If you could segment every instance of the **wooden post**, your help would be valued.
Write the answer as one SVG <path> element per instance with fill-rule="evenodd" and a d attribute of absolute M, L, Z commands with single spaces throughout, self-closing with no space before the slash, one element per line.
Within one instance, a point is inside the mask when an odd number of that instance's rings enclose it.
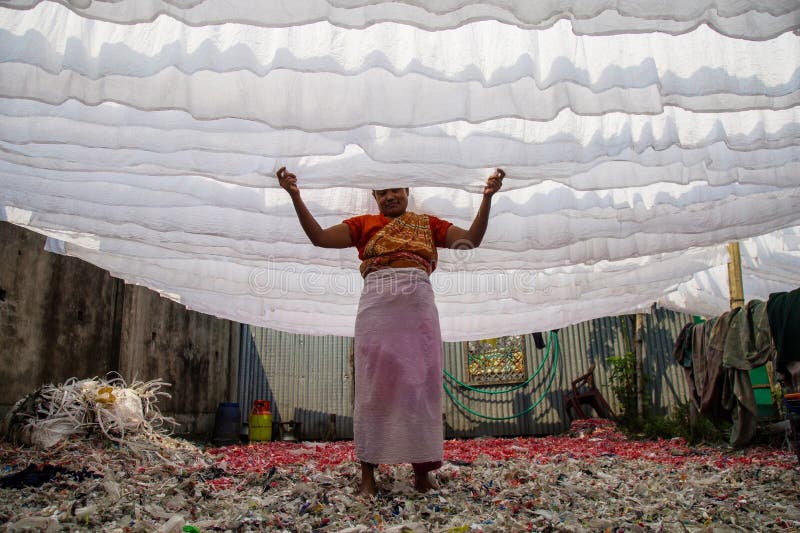
<path fill-rule="evenodd" d="M 730 305 L 731 309 L 741 308 L 744 304 L 744 300 L 740 252 L 738 241 L 728 243 L 728 250 L 730 258 L 728 265 L 729 291 L 730 297 Z"/>
<path fill-rule="evenodd" d="M 644 387 L 643 364 L 643 314 L 637 312 L 635 322 L 635 335 L 634 339 L 635 349 L 635 362 L 636 382 L 637 404 L 637 414 L 641 419 L 644 415 Z"/>

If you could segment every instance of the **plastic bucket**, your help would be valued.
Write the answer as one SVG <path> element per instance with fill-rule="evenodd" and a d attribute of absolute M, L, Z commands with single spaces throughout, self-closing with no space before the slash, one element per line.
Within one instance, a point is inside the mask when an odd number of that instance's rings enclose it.
<path fill-rule="evenodd" d="M 268 441 L 272 439 L 272 415 L 270 411 L 270 402 L 266 400 L 255 400 L 249 418 L 249 440 L 252 442 Z"/>
<path fill-rule="evenodd" d="M 215 417 L 215 421 L 212 442 L 218 445 L 223 445 L 232 444 L 238 442 L 239 438 L 241 414 L 239 404 L 234 402 L 221 402 L 218 406 Z"/>

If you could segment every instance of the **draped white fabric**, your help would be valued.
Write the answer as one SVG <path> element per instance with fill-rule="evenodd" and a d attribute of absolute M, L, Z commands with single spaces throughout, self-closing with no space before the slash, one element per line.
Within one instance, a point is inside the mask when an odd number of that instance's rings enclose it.
<path fill-rule="evenodd" d="M 470 339 L 552 329 L 591 318 L 646 309 L 653 304 L 697 314 L 716 315 L 728 307 L 726 242 L 740 240 L 747 300 L 800 286 L 800 8 L 796 0 L 764 2 L 723 1 L 419 1 L 313 0 L 255 3 L 243 0 L 78 0 L 62 1 L 12 0 L 0 2 L 0 218 L 49 236 L 48 249 L 87 260 L 132 283 L 148 286 L 192 309 L 251 324 L 304 333 L 351 335 L 361 283 L 355 249 L 324 250 L 310 246 L 273 172 L 284 164 L 297 174 L 307 204 L 323 226 L 376 208 L 369 189 L 411 186 L 411 207 L 468 227 L 478 207 L 483 183 L 495 166 L 507 170 L 503 190 L 495 196 L 489 228 L 481 249 L 443 252 L 434 280 L 445 340 Z"/>

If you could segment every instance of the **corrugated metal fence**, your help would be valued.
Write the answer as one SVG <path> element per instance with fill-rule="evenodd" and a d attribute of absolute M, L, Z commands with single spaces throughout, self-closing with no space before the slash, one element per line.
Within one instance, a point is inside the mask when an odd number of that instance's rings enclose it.
<path fill-rule="evenodd" d="M 299 421 L 305 439 L 320 439 L 327 433 L 330 414 L 336 415 L 336 432 L 339 438 L 352 438 L 353 375 L 351 362 L 353 345 L 352 338 L 329 336 L 314 336 L 286 333 L 266 328 L 243 326 L 241 330 L 238 400 L 242 408 L 243 423 L 247 421 L 249 409 L 255 399 L 270 400 L 273 421 Z"/>
<path fill-rule="evenodd" d="M 353 375 L 352 370 L 353 340 L 349 338 L 330 336 L 310 336 L 286 333 L 264 328 L 243 326 L 240 346 L 239 399 L 245 423 L 248 409 L 256 399 L 270 400 L 274 420 L 300 422 L 304 439 L 322 439 L 329 428 L 329 416 L 335 414 L 337 438 L 352 438 Z M 548 359 L 535 379 L 525 387 L 516 391 L 491 396 L 471 391 L 445 380 L 457 400 L 477 413 L 502 420 L 482 418 L 466 411 L 444 395 L 445 434 L 448 438 L 458 437 L 536 435 L 558 433 L 568 428 L 569 420 L 564 408 L 563 396 L 571 381 L 587 371 L 592 362 L 596 363 L 595 376 L 597 385 L 615 410 L 620 411 L 610 387 L 608 357 L 624 353 L 633 346 L 634 316 L 602 318 L 563 328 L 558 332 L 560 351 L 557 367 L 553 368 L 552 357 Z M 690 317 L 665 310 L 657 310 L 646 316 L 644 335 L 645 349 L 644 364 L 652 406 L 657 413 L 666 414 L 670 408 L 688 397 L 682 369 L 672 359 L 672 348 L 677 334 Z M 458 379 L 466 382 L 466 359 L 464 343 L 445 343 L 445 368 Z M 526 335 L 526 364 L 529 374 L 537 368 L 545 356 L 545 350 L 536 348 L 531 335 Z M 550 389 L 545 388 L 552 372 L 556 372 Z M 511 415 L 528 412 L 516 418 Z"/>

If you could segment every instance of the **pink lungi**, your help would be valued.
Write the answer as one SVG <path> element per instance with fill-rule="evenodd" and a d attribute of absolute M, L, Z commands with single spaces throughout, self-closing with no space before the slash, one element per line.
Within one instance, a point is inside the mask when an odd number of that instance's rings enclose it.
<path fill-rule="evenodd" d="M 387 268 L 368 274 L 360 300 L 355 329 L 355 382 L 354 437 L 357 457 L 360 461 L 376 464 L 419 463 L 441 461 L 443 456 L 442 392 L 443 350 L 438 315 L 429 278 L 424 271 L 413 268 Z"/>

